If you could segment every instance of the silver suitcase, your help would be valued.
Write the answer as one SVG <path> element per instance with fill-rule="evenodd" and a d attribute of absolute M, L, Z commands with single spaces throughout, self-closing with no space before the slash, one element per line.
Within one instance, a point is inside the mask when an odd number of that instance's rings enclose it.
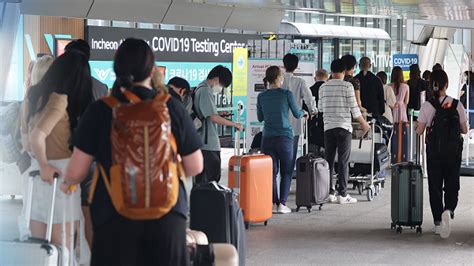
<path fill-rule="evenodd" d="M 47 226 L 46 239 L 42 239 L 30 238 L 25 241 L 0 241 L 0 265 L 5 266 L 10 266 L 23 265 L 21 266 L 33 265 L 37 266 L 42 265 L 68 265 L 68 252 L 66 248 L 51 244 L 53 218 L 55 202 L 55 196 L 58 184 L 58 175 L 55 175 L 53 186 L 53 191 L 51 199 L 51 205 L 49 208 L 49 219 Z M 30 221 L 33 186 L 33 178 L 39 178 L 39 171 L 31 172 L 28 184 L 29 196 L 27 200 L 26 212 L 27 220 Z"/>

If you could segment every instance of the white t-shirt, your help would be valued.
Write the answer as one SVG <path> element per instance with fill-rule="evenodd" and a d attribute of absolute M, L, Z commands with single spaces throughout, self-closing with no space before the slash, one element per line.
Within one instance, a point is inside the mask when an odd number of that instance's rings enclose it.
<path fill-rule="evenodd" d="M 426 127 L 430 127 L 434 118 L 436 110 L 431 104 L 431 103 L 427 101 L 422 104 L 419 115 L 417 121 L 421 123 L 425 123 Z M 465 110 L 462 104 L 458 101 L 457 109 L 459 116 L 460 120 L 460 124 L 463 124 L 467 122 L 467 118 Z M 448 108 L 452 105 L 453 98 L 449 96 L 443 96 L 439 98 L 440 103 L 443 101 L 444 97 L 447 97 L 443 104 L 443 108 Z"/>

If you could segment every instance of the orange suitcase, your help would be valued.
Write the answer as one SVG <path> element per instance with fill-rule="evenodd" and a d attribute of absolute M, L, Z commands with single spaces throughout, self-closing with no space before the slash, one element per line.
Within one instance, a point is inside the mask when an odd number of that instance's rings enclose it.
<path fill-rule="evenodd" d="M 229 162 L 229 172 L 228 181 L 229 187 L 239 194 L 239 200 L 241 208 L 243 209 L 245 225 L 248 230 L 249 223 L 259 223 L 263 222 L 266 226 L 268 221 L 272 216 L 272 188 L 273 184 L 272 179 L 272 157 L 260 154 L 253 154 L 255 155 L 232 156 Z"/>

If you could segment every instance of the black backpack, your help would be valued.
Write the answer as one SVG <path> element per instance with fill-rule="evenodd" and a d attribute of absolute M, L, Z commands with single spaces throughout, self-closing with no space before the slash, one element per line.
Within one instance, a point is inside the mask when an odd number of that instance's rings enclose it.
<path fill-rule="evenodd" d="M 460 158 L 462 153 L 463 143 L 461 135 L 460 118 L 457 110 L 458 100 L 454 99 L 450 107 L 448 108 L 443 108 L 443 104 L 447 97 L 445 97 L 441 103 L 436 98 L 429 101 L 436 110 L 436 112 L 431 125 L 427 144 L 427 153 L 434 157 L 451 159 Z"/>

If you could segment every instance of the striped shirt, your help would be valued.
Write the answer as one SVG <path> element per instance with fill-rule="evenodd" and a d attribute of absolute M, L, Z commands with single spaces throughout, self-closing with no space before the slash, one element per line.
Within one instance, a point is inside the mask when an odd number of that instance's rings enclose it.
<path fill-rule="evenodd" d="M 357 118 L 361 116 L 361 113 L 356 101 L 354 89 L 351 83 L 341 80 L 332 79 L 322 85 L 319 92 L 319 99 L 318 103 L 319 111 L 323 113 L 324 127 L 325 131 L 336 128 L 342 128 L 352 132 L 352 117 Z"/>

